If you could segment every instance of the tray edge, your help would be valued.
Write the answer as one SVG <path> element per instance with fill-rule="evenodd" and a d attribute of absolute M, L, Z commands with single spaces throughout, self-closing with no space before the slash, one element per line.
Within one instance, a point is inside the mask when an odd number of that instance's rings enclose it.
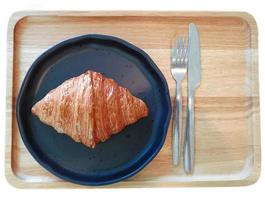
<path fill-rule="evenodd" d="M 12 158 L 11 154 L 12 150 L 12 120 L 12 104 L 8 103 L 12 100 L 12 90 L 9 89 L 13 87 L 13 58 L 14 54 L 13 50 L 14 44 L 14 31 L 17 23 L 24 18 L 28 16 L 54 15 L 61 16 L 144 16 L 148 15 L 155 16 L 174 16 L 178 15 L 185 16 L 229 16 L 238 17 L 244 20 L 249 26 L 251 30 L 255 32 L 255 34 L 251 34 L 251 46 L 257 49 L 256 55 L 252 61 L 252 66 L 258 74 L 258 28 L 254 17 L 250 14 L 246 12 L 206 12 L 176 11 L 104 11 L 38 11 L 22 10 L 14 13 L 10 16 L 8 24 L 7 32 L 13 34 L 7 34 L 7 70 L 6 77 L 7 75 L 6 98 L 6 128 L 5 151 L 5 176 L 8 183 L 17 188 L 54 188 L 55 185 L 58 188 L 99 188 L 95 187 L 82 186 L 66 182 L 55 182 L 47 184 L 39 183 L 28 183 L 17 177 L 12 168 Z M 254 136 L 253 140 L 254 156 L 254 161 L 253 168 L 249 176 L 241 180 L 210 182 L 212 186 L 245 186 L 253 184 L 257 182 L 260 176 L 261 168 L 261 158 L 260 125 L 260 117 L 259 94 L 257 98 L 253 98 L 253 103 L 259 105 L 253 120 Z M 162 186 L 153 182 L 146 183 L 128 180 L 121 183 L 113 184 L 109 186 L 100 186 L 104 188 L 139 188 L 148 186 L 149 187 L 209 187 L 209 182 L 197 182 L 185 184 L 181 183 L 167 183 Z M 253 85 L 259 92 L 259 80 L 255 78 Z M 12 49 L 10 54 L 8 49 Z"/>

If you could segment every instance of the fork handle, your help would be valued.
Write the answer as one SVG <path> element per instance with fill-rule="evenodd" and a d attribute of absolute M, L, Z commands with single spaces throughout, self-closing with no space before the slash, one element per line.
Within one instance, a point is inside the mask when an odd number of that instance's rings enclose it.
<path fill-rule="evenodd" d="M 194 91 L 192 90 L 190 91 L 189 92 L 187 106 L 186 126 L 186 137 L 184 147 L 184 169 L 187 174 L 192 173 L 194 166 L 194 160 L 195 146 L 195 142 L 194 123 Z"/>
<path fill-rule="evenodd" d="M 177 82 L 176 85 L 176 96 L 174 108 L 173 113 L 173 137 L 172 142 L 173 156 L 172 154 L 173 165 L 178 165 L 180 161 L 181 139 L 182 141 L 182 105 L 181 86 L 181 82 Z"/>

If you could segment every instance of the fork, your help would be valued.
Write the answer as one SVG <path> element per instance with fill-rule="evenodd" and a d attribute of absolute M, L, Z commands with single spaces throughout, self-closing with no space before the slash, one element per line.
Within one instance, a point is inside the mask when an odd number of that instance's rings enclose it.
<path fill-rule="evenodd" d="M 176 96 L 175 103 L 173 111 L 173 136 L 172 143 L 173 155 L 172 159 L 173 161 L 173 165 L 178 165 L 180 161 L 181 146 L 182 138 L 182 102 L 181 87 L 181 83 L 185 76 L 187 72 L 188 54 L 188 39 L 181 37 L 177 37 L 176 40 L 173 45 L 171 59 L 171 73 L 173 77 L 176 82 Z"/>

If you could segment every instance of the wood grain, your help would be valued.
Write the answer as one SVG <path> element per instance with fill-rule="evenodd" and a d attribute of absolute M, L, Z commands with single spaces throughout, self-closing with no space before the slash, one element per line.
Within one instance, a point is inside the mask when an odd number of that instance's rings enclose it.
<path fill-rule="evenodd" d="M 183 35 L 187 33 L 188 22 L 195 22 L 198 26 L 201 38 L 202 74 L 202 82 L 196 94 L 195 106 L 196 118 L 196 160 L 194 174 L 189 176 L 184 174 L 182 164 L 178 167 L 172 167 L 171 162 L 171 146 L 172 126 L 170 125 L 165 144 L 156 158 L 138 174 L 128 180 L 105 187 L 165 187 L 188 186 L 223 186 L 246 185 L 252 184 L 258 179 L 260 171 L 260 132 L 258 66 L 258 38 L 257 27 L 254 19 L 246 13 L 219 12 L 213 13 L 207 12 L 71 12 L 20 12 L 16 13 L 10 18 L 8 30 L 7 106 L 6 137 L 6 178 L 12 185 L 22 188 L 74 188 L 85 187 L 66 182 L 52 175 L 38 164 L 31 156 L 21 140 L 17 125 L 15 113 L 16 99 L 22 80 L 33 61 L 43 52 L 53 45 L 68 38 L 83 34 L 94 33 L 113 35 L 120 37 L 132 43 L 146 51 L 156 63 L 166 78 L 170 91 L 172 103 L 175 95 L 175 84 L 170 73 L 170 50 L 172 41 L 176 35 Z M 186 81 L 182 83 L 183 99 L 183 120 L 185 123 L 186 95 Z"/>

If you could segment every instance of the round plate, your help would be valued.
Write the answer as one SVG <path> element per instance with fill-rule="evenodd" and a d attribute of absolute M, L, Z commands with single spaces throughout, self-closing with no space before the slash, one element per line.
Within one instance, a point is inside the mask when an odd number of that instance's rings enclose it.
<path fill-rule="evenodd" d="M 61 42 L 45 52 L 32 64 L 22 84 L 18 97 L 16 110 L 18 123 L 21 136 L 27 148 L 34 158 L 44 167 L 52 173 L 61 178 L 75 183 L 87 185 L 102 185 L 117 182 L 133 175 L 138 172 L 152 160 L 162 147 L 165 139 L 170 118 L 171 108 L 168 86 L 162 74 L 155 64 L 147 54 L 133 45 L 121 39 L 115 37 L 102 35 L 84 35 Z M 118 134 L 113 136 L 105 142 L 98 144 L 95 149 L 90 149 L 79 143 L 74 142 L 71 138 L 63 134 L 59 134 L 51 127 L 44 124 L 35 116 L 31 112 L 31 107 L 51 90 L 56 87 L 69 78 L 79 75 L 87 70 L 91 70 L 99 72 L 106 76 L 113 79 L 122 86 L 129 89 L 133 95 L 145 101 L 149 109 L 149 116 L 140 120 L 136 123 L 127 127 Z"/>

